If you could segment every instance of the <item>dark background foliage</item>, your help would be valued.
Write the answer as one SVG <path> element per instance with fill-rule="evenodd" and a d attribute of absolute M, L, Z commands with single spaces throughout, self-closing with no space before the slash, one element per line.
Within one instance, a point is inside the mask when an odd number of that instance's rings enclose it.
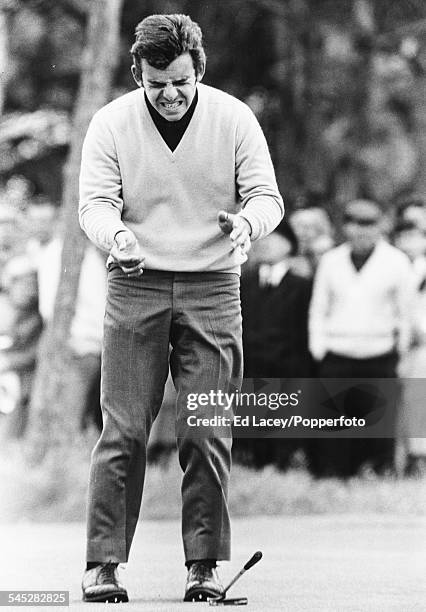
<path fill-rule="evenodd" d="M 136 23 L 150 13 L 177 12 L 189 13 L 203 28 L 208 61 L 205 82 L 223 89 L 248 102 L 256 113 L 267 135 L 281 188 L 290 208 L 312 198 L 338 216 L 339 203 L 355 195 L 369 195 L 390 206 L 405 192 L 424 188 L 424 99 L 420 94 L 425 88 L 426 7 L 422 1 L 368 0 L 239 0 L 190 2 L 186 0 L 126 0 L 122 11 L 120 61 L 115 77 L 114 96 L 133 88 L 129 52 Z M 6 23 L 3 44 L 6 48 L 3 115 L 0 125 L 0 181 L 18 173 L 30 179 L 34 192 L 59 202 L 62 187 L 59 167 L 65 159 L 70 129 L 70 121 L 80 77 L 89 3 L 78 0 L 4 0 L 2 13 Z"/>

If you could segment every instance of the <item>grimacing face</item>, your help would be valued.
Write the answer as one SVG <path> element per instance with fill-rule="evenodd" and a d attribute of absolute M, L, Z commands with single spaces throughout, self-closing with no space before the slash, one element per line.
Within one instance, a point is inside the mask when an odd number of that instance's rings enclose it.
<path fill-rule="evenodd" d="M 138 85 L 144 88 L 149 101 L 162 117 L 169 121 L 177 121 L 181 119 L 189 108 L 195 95 L 197 82 L 201 80 L 203 74 L 196 75 L 192 59 L 190 53 L 186 52 L 179 56 L 168 65 L 164 70 L 153 67 L 143 58 L 141 63 L 142 73 L 142 81 L 140 82 L 136 79 L 134 66 L 132 66 L 132 73 Z"/>

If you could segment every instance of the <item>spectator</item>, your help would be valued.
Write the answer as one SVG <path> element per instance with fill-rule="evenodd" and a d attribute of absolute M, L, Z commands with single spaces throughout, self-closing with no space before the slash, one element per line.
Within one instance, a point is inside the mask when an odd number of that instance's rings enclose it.
<path fill-rule="evenodd" d="M 414 321 L 414 333 L 412 346 L 401 364 L 400 371 L 405 380 L 402 397 L 402 407 L 399 431 L 400 438 L 396 458 L 400 473 L 404 470 L 409 474 L 424 473 L 426 466 L 426 412 L 424 408 L 424 386 L 419 381 L 425 378 L 426 367 L 426 237 L 424 232 L 414 221 L 402 221 L 396 226 L 394 234 L 395 245 L 406 253 L 412 263 L 416 278 L 417 294 Z"/>
<path fill-rule="evenodd" d="M 17 225 L 16 212 L 12 207 L 2 204 L 0 207 L 0 266 L 3 271 L 5 264 L 14 256 L 17 255 L 16 250 L 16 243 Z M 0 291 L 3 286 L 0 282 Z"/>
<path fill-rule="evenodd" d="M 297 210 L 292 213 L 289 218 L 289 222 L 297 237 L 299 246 L 298 257 L 294 259 L 292 266 L 294 271 L 300 275 L 308 277 L 312 277 L 323 253 L 333 247 L 334 243 L 332 226 L 326 211 L 318 207 L 311 207 Z"/>
<path fill-rule="evenodd" d="M 26 251 L 30 257 L 37 258 L 43 247 L 49 243 L 52 239 L 55 229 L 58 225 L 58 217 L 59 209 L 48 202 L 41 202 L 27 206 L 24 224 L 27 236 L 26 247 Z"/>
<path fill-rule="evenodd" d="M 311 290 L 311 282 L 307 279 L 296 275 L 291 269 L 292 258 L 297 254 L 297 239 L 291 227 L 286 221 L 282 221 L 277 228 L 258 245 L 257 254 L 259 259 L 257 267 L 242 274 L 241 295 L 244 319 L 243 332 L 245 375 L 249 377 L 262 377 L 277 378 L 310 376 L 311 359 L 308 348 L 307 333 L 307 315 Z"/>
<path fill-rule="evenodd" d="M 415 297 L 415 279 L 409 260 L 405 255 L 382 239 L 383 216 L 379 207 L 374 201 L 357 200 L 349 203 L 345 209 L 344 228 L 347 241 L 323 256 L 315 279 L 310 314 L 310 346 L 313 356 L 319 363 L 319 377 L 324 378 L 393 378 L 397 376 L 398 358 L 406 352 L 410 342 L 412 314 Z M 377 469 L 384 469 L 392 462 L 393 440 L 330 439 L 318 441 L 318 470 L 323 473 L 340 473 L 345 476 L 353 474 L 369 459 Z"/>
<path fill-rule="evenodd" d="M 286 221 L 282 221 L 275 231 L 258 244 L 257 253 L 257 266 L 248 268 L 243 274 L 241 282 L 241 295 L 243 322 L 244 369 L 246 378 L 296 378 L 310 377 L 312 373 L 312 360 L 309 354 L 307 328 L 308 311 L 311 292 L 311 281 L 292 272 L 291 267 L 292 258 L 297 254 L 297 238 L 291 227 Z M 270 463 L 276 463 L 281 467 L 287 467 L 292 455 L 299 448 L 304 446 L 303 441 L 295 439 L 239 439 L 234 442 L 235 453 L 237 457 L 245 453 L 246 459 L 251 459 L 257 467 Z"/>
<path fill-rule="evenodd" d="M 92 423 L 100 430 L 102 426 L 99 395 L 100 383 L 101 353 L 103 320 L 106 295 L 106 266 L 102 255 L 93 245 L 87 244 L 81 270 L 75 312 L 71 326 L 70 343 L 74 359 L 74 373 L 77 378 L 73 395 L 73 407 L 69 407 L 70 414 L 78 417 L 81 429 L 85 429 Z M 52 315 L 60 275 L 60 267 L 63 243 L 61 238 L 56 237 L 41 250 L 38 259 L 39 263 L 38 274 L 40 311 L 44 320 L 49 321 Z"/>
<path fill-rule="evenodd" d="M 28 419 L 28 411 L 35 367 L 38 343 L 42 329 L 42 322 L 38 309 L 37 286 L 36 272 L 30 260 L 25 256 L 16 256 L 9 260 L 4 270 L 3 280 L 13 311 L 13 318 L 11 329 L 9 345 L 2 351 L 2 356 L 0 360 L 0 372 L 14 372 L 18 375 L 20 391 L 18 402 L 11 415 L 11 434 L 16 437 L 20 437 L 24 435 Z"/>
<path fill-rule="evenodd" d="M 421 227 L 413 220 L 401 220 L 396 226 L 394 232 L 394 242 L 395 246 L 404 252 L 412 263 L 419 288 L 426 276 L 426 230 Z"/>
<path fill-rule="evenodd" d="M 423 231 L 426 231 L 426 202 L 424 198 L 415 195 L 406 199 L 399 204 L 397 212 L 397 223 L 404 222 L 412 223 L 418 227 Z"/>

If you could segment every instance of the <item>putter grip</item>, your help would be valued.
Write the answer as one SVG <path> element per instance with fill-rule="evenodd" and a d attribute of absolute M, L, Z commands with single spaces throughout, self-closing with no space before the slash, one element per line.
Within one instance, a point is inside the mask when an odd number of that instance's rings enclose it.
<path fill-rule="evenodd" d="M 262 552 L 257 550 L 251 558 L 244 566 L 244 570 L 248 570 L 249 569 L 257 563 L 262 557 Z"/>

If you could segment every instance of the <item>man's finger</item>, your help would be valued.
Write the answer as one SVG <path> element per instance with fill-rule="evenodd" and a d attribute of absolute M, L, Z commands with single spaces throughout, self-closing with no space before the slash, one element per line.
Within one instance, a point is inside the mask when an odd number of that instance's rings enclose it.
<path fill-rule="evenodd" d="M 120 258 L 116 258 L 116 260 L 119 264 L 130 268 L 135 267 L 144 262 L 145 261 L 145 257 L 141 255 L 139 256 L 127 256 L 122 256 L 118 257 Z"/>
<path fill-rule="evenodd" d="M 124 230 L 117 233 L 114 238 L 114 244 L 110 252 L 110 253 L 113 258 L 119 265 L 125 274 L 138 276 L 142 273 L 145 257 L 141 254 L 138 242 L 132 231 Z"/>
<path fill-rule="evenodd" d="M 120 263 L 129 260 L 134 260 L 135 265 L 141 261 L 139 246 L 135 235 L 131 231 L 125 230 L 127 231 L 121 231 L 117 233 L 114 239 L 115 243 L 112 250 L 112 254 L 116 256 Z"/>
<path fill-rule="evenodd" d="M 129 232 L 122 231 L 115 235 L 115 241 L 119 250 L 122 251 L 132 247 L 136 245 L 136 240 L 134 236 Z"/>
<path fill-rule="evenodd" d="M 246 255 L 251 248 L 251 241 L 249 237 L 247 237 L 247 238 L 244 242 L 240 243 L 235 243 L 235 245 L 233 245 L 233 250 L 239 248 L 241 254 Z"/>
<path fill-rule="evenodd" d="M 242 250 L 243 254 L 247 254 L 250 251 L 251 247 L 251 241 L 250 237 L 248 237 L 245 242 L 243 246 L 242 245 Z"/>
<path fill-rule="evenodd" d="M 120 265 L 121 269 L 127 274 L 133 273 L 135 272 L 139 274 L 141 269 L 143 272 L 144 266 L 139 265 L 137 266 L 133 266 L 129 267 L 124 265 Z"/>
<path fill-rule="evenodd" d="M 249 239 L 249 235 L 245 227 L 243 226 L 239 228 L 237 228 L 231 233 L 230 238 L 233 246 L 236 247 L 236 246 L 245 244 L 248 239 Z"/>
<path fill-rule="evenodd" d="M 121 267 L 124 266 L 129 268 L 133 268 L 137 266 L 145 261 L 145 257 L 139 253 L 131 254 L 126 254 L 119 251 L 117 247 L 112 248 L 110 254 L 114 261 L 118 263 Z"/>
<path fill-rule="evenodd" d="M 218 221 L 220 228 L 224 233 L 229 234 L 230 234 L 233 229 L 233 219 L 236 216 L 223 210 L 218 213 Z"/>
<path fill-rule="evenodd" d="M 135 272 L 139 272 L 139 270 L 143 270 L 145 266 L 144 261 L 138 261 L 132 260 L 128 261 L 122 260 L 120 263 L 120 267 L 122 268 L 123 272 L 127 273 L 127 274 Z"/>
<path fill-rule="evenodd" d="M 144 272 L 143 268 L 138 268 L 134 269 L 131 271 L 127 269 L 122 268 L 123 272 L 125 273 L 127 277 L 140 277 L 143 273 Z"/>
<path fill-rule="evenodd" d="M 240 225 L 236 226 L 235 225 L 233 230 L 230 235 L 231 240 L 235 240 L 244 234 L 248 237 L 248 233 L 247 230 L 243 224 Z"/>
<path fill-rule="evenodd" d="M 140 270 L 133 272 L 126 273 L 126 276 L 130 278 L 139 278 L 143 273 L 143 269 L 140 269 Z"/>

